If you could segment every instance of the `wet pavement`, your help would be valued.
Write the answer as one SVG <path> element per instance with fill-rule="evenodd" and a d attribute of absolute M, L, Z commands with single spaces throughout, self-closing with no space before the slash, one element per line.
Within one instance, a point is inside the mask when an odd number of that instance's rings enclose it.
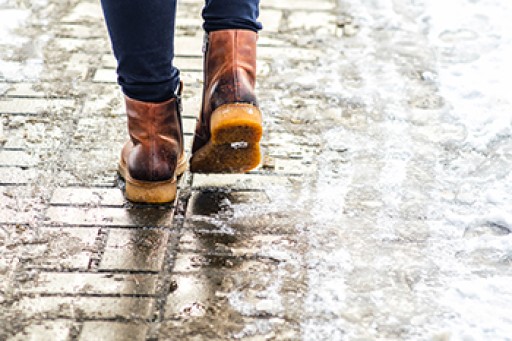
<path fill-rule="evenodd" d="M 116 85 L 115 67 L 98 1 L 0 1 L 0 339 L 15 340 L 447 340 L 512 340 L 512 175 L 512 104 L 509 96 L 512 49 L 511 4 L 496 0 L 415 1 L 327 0 L 263 1 L 261 19 L 266 29 L 259 38 L 258 93 L 265 118 L 264 163 L 250 174 L 210 176 L 186 173 L 181 179 L 176 204 L 156 207 L 126 203 L 116 171 L 119 152 L 126 136 L 122 97 Z M 200 0 L 180 1 L 176 48 L 185 86 L 184 97 L 186 142 L 189 148 L 202 91 Z"/>

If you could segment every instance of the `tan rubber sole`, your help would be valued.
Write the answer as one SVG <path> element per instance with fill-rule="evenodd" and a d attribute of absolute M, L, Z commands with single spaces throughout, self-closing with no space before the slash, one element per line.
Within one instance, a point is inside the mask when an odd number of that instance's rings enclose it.
<path fill-rule="evenodd" d="M 249 104 L 228 104 L 220 107 L 213 112 L 211 119 L 211 138 L 209 142 L 195 153 L 190 162 L 190 167 L 192 172 L 203 173 L 244 173 L 258 166 L 261 159 L 261 155 L 259 142 L 262 135 L 262 116 L 260 111 L 256 106 Z"/>
<path fill-rule="evenodd" d="M 121 159 L 119 166 L 119 174 L 125 181 L 125 197 L 130 201 L 138 203 L 159 204 L 169 203 L 175 200 L 177 192 L 177 180 L 176 178 L 166 181 L 151 182 L 141 181 L 132 178 L 129 173 L 125 162 Z M 176 172 L 176 177 L 181 175 L 187 170 L 187 160 L 185 155 L 182 155 L 178 163 L 178 166 Z"/>

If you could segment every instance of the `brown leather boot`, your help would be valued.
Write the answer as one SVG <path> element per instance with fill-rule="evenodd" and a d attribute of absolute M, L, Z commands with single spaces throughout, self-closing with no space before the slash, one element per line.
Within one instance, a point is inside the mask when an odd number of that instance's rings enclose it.
<path fill-rule="evenodd" d="M 209 33 L 205 46 L 203 103 L 201 113 L 196 128 L 192 151 L 191 168 L 192 172 L 209 173 L 237 173 L 249 171 L 257 166 L 261 159 L 259 144 L 262 133 L 262 119 L 255 94 L 256 64 L 256 49 L 257 33 L 247 30 L 222 30 Z"/>
<path fill-rule="evenodd" d="M 126 182 L 126 196 L 129 201 L 148 203 L 164 203 L 173 201 L 176 197 L 177 185 L 177 176 L 181 175 L 187 168 L 187 163 L 183 147 L 183 141 L 180 96 L 161 103 L 146 103 L 125 97 L 128 120 L 128 128 L 130 139 L 123 148 L 119 165 L 119 172 Z"/>

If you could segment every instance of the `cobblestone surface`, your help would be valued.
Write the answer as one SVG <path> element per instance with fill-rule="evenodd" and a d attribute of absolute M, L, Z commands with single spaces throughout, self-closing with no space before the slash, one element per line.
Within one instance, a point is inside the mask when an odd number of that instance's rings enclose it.
<path fill-rule="evenodd" d="M 10 41 L 0 40 L 0 340 L 335 340 L 462 339 L 469 335 L 478 340 L 510 340 L 512 292 L 499 284 L 511 281 L 511 220 L 501 215 L 461 222 L 455 218 L 488 210 L 471 187 L 479 180 L 471 171 L 482 170 L 482 178 L 508 179 L 512 164 L 510 139 L 495 140 L 483 151 L 463 143 L 469 128 L 450 119 L 450 107 L 435 79 L 438 66 L 453 49 L 438 57 L 426 37 L 429 20 L 422 2 L 397 0 L 391 8 L 373 1 L 329 0 L 263 0 L 260 18 L 266 28 L 260 35 L 258 53 L 258 94 L 265 117 L 264 160 L 259 168 L 244 175 L 203 175 L 186 173 L 180 180 L 176 203 L 159 207 L 126 203 L 116 171 L 120 149 L 127 136 L 122 96 L 116 84 L 115 66 L 98 0 L 0 1 L 0 11 L 13 11 L 25 17 Z M 184 80 L 184 124 L 186 145 L 190 149 L 202 88 L 201 0 L 179 1 L 175 60 Z M 470 312 L 480 310 L 496 318 L 476 321 Z M 474 295 L 470 289 L 475 282 L 484 290 Z M 461 33 L 454 30 L 449 42 L 456 42 Z M 474 297 L 484 293 L 484 304 Z M 472 38 L 462 34 L 461 42 Z M 460 180 L 469 175 L 473 182 Z"/>

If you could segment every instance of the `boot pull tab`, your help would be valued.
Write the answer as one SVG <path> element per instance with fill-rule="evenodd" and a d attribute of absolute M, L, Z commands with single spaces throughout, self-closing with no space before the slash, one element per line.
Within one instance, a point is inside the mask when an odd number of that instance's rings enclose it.
<path fill-rule="evenodd" d="M 181 97 L 182 95 L 183 89 L 184 85 L 183 87 L 183 82 L 184 81 L 180 80 L 180 83 L 179 83 L 175 93 L 176 97 Z"/>
<path fill-rule="evenodd" d="M 183 85 L 183 81 L 180 80 L 180 82 L 176 91 L 176 102 L 179 116 L 183 112 L 182 99 Z"/>
<path fill-rule="evenodd" d="M 203 54 L 204 54 L 208 51 L 209 45 L 209 37 L 208 33 L 206 33 L 204 34 L 202 50 Z"/>

